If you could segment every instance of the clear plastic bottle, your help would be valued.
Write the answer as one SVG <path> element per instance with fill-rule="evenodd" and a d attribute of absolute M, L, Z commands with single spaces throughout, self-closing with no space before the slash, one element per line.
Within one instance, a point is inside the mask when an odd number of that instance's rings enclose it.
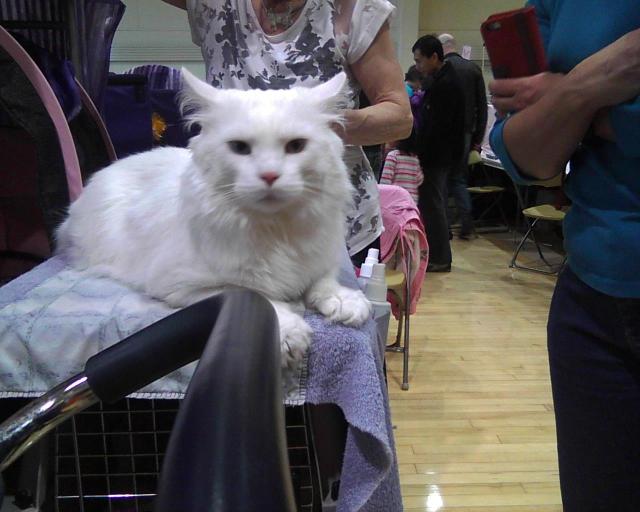
<path fill-rule="evenodd" d="M 378 338 L 381 358 L 384 358 L 385 348 L 388 334 L 388 330 L 391 308 L 390 304 L 387 300 L 387 286 L 385 276 L 385 264 L 378 261 L 379 253 L 378 249 L 369 249 L 366 260 L 361 266 L 358 281 L 363 292 L 373 306 L 373 316 L 377 324 Z"/>

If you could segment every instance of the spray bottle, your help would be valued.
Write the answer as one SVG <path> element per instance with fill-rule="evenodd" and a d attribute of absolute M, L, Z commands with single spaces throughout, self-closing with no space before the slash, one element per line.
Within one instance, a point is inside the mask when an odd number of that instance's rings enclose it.
<path fill-rule="evenodd" d="M 385 348 L 388 334 L 388 330 L 391 308 L 390 304 L 387 300 L 387 287 L 385 277 L 385 264 L 379 262 L 379 249 L 369 249 L 365 262 L 361 265 L 360 274 L 358 280 L 362 290 L 373 306 L 373 311 L 374 319 L 376 320 L 381 356 L 384 357 Z"/>

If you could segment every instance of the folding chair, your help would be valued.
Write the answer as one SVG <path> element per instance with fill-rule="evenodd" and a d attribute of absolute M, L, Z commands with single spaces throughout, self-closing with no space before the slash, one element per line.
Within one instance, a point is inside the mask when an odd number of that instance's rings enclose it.
<path fill-rule="evenodd" d="M 469 153 L 469 167 L 470 171 L 474 170 L 479 166 L 482 171 L 484 185 L 467 187 L 467 189 L 472 196 L 472 203 L 474 197 L 485 197 L 492 196 L 492 201 L 486 206 L 482 212 L 474 221 L 475 225 L 479 225 L 490 211 L 497 207 L 500 213 L 501 218 L 505 227 L 505 231 L 509 231 L 507 218 L 501 204 L 504 193 L 507 189 L 502 186 L 489 184 L 491 180 L 484 165 L 482 165 L 482 160 L 480 154 L 474 150 Z"/>
<path fill-rule="evenodd" d="M 408 390 L 408 370 L 410 339 L 410 315 L 415 313 L 416 304 L 420 294 L 428 260 L 428 246 L 423 224 L 418 210 L 408 191 L 398 186 L 390 185 L 379 185 L 383 223 L 385 230 L 381 236 L 381 259 L 386 265 L 386 282 L 394 314 L 398 320 L 398 328 L 395 342 L 385 349 L 390 352 L 403 353 L 403 373 L 401 389 Z"/>
<path fill-rule="evenodd" d="M 519 202 L 522 208 L 522 212 L 527 226 L 527 230 L 515 249 L 510 263 L 510 267 L 551 275 L 556 274 L 562 269 L 566 260 L 566 256 L 559 265 L 551 263 L 544 254 L 542 248 L 542 244 L 535 234 L 535 228 L 539 221 L 556 222 L 563 222 L 567 212 L 551 204 L 543 204 L 526 208 L 521 194 L 516 187 L 516 191 Z M 530 238 L 534 243 L 539 257 L 549 270 L 518 264 L 517 259 L 525 243 Z M 532 185 L 551 189 L 560 187 L 562 182 L 562 174 L 549 180 L 535 181 Z"/>
<path fill-rule="evenodd" d="M 385 276 L 388 292 L 394 296 L 397 302 L 399 310 L 398 327 L 396 335 L 396 339 L 393 344 L 386 347 L 386 351 L 391 352 L 398 352 L 403 354 L 403 377 L 401 389 L 405 390 L 409 390 L 408 377 L 409 343 L 410 339 L 410 319 L 409 306 L 411 302 L 411 294 L 409 282 L 404 271 L 395 269 L 386 269 Z M 411 262 L 409 257 L 404 259 L 407 271 L 405 272 L 409 275 Z M 403 329 L 404 323 L 404 338 L 401 344 Z"/>

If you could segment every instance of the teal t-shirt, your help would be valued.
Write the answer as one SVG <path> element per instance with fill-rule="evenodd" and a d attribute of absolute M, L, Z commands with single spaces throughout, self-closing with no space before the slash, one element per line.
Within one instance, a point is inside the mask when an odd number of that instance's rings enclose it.
<path fill-rule="evenodd" d="M 594 138 L 584 143 L 571 160 L 571 171 L 566 180 L 565 191 L 573 203 L 564 221 L 565 248 L 568 255 L 568 263 L 575 274 L 591 287 L 606 294 L 619 297 L 640 297 L 640 97 L 611 109 L 610 118 L 616 137 L 615 143 Z M 581 61 L 631 31 L 640 27 L 640 3 L 636 0 L 530 0 L 527 4 L 535 6 L 551 71 L 567 73 Z M 491 137 L 492 148 L 514 180 L 526 183 L 504 146 L 503 129 L 509 118 L 495 124 Z M 561 137 L 562 133 L 549 135 Z"/>

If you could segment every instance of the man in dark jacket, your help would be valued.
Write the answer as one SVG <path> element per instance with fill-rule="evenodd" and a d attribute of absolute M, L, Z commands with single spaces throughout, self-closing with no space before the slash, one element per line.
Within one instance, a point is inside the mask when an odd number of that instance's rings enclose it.
<path fill-rule="evenodd" d="M 428 75 L 428 82 L 419 111 L 421 127 L 418 134 L 419 159 L 424 173 L 424 180 L 419 190 L 419 208 L 423 218 L 430 249 L 430 260 L 428 271 L 448 272 L 451 268 L 451 252 L 446 211 L 448 175 L 458 166 L 464 151 L 464 95 L 455 71 L 450 63 L 445 62 L 442 45 L 436 36 L 428 35 L 418 39 L 412 49 L 416 66 L 421 73 Z"/>
<path fill-rule="evenodd" d="M 481 69 L 474 63 L 458 54 L 456 41 L 451 34 L 442 34 L 438 37 L 443 47 L 445 61 L 450 63 L 456 72 L 463 90 L 465 98 L 465 146 L 463 156 L 456 171 L 452 172 L 448 179 L 448 192 L 453 195 L 461 223 L 460 239 L 469 239 L 473 233 L 473 224 L 471 212 L 471 200 L 467 188 L 468 156 L 471 148 L 479 148 L 482 143 L 487 123 L 487 102 L 484 79 Z"/>

